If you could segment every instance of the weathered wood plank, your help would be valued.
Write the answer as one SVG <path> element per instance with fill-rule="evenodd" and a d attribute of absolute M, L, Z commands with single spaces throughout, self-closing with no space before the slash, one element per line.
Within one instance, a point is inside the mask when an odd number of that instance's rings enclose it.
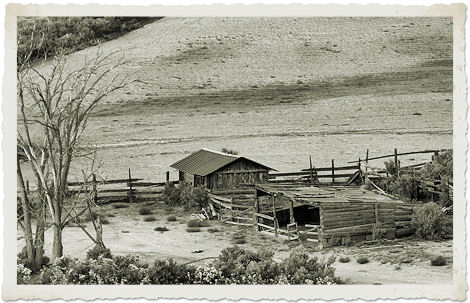
<path fill-rule="evenodd" d="M 259 213 L 255 213 L 255 216 L 270 220 L 274 221 L 275 218 L 271 216 L 265 214 Z"/>

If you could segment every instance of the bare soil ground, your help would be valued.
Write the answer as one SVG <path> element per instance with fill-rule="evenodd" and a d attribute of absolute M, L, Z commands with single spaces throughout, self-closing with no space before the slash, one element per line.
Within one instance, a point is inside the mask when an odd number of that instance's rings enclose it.
<path fill-rule="evenodd" d="M 199 232 L 186 232 L 187 224 L 192 215 L 180 208 L 170 208 L 158 202 L 147 205 L 153 212 L 149 215 L 139 215 L 139 210 L 145 203 L 136 203 L 126 208 L 115 209 L 113 205 L 106 205 L 95 211 L 106 215 L 110 223 L 105 225 L 103 237 L 106 245 L 116 255 L 133 254 L 150 263 L 157 259 L 171 258 L 180 263 L 194 262 L 195 265 L 203 265 L 212 258 L 218 256 L 223 249 L 235 245 L 254 250 L 265 248 L 273 250 L 275 260 L 280 261 L 289 255 L 290 250 L 300 245 L 297 241 L 288 241 L 256 232 L 251 228 L 235 226 L 212 221 L 208 227 L 202 227 Z M 304 243 L 313 256 L 327 259 L 332 256 L 336 258 L 334 265 L 337 275 L 349 284 L 443 284 L 452 282 L 452 241 L 422 241 L 414 239 L 403 239 L 377 244 L 360 244 L 348 247 L 334 247 L 320 250 L 318 246 L 311 243 Z M 68 226 L 63 230 L 64 254 L 70 256 L 84 258 L 93 244 L 79 227 Z M 444 256 L 448 262 L 446 266 L 436 267 L 430 265 L 430 259 L 439 255 Z M 50 228 L 46 234 L 46 254 L 50 253 L 52 236 Z M 371 262 L 365 264 L 359 264 L 355 261 L 361 256 L 367 256 Z M 340 257 L 349 257 L 351 261 L 347 263 L 338 262 Z M 157 220 L 145 223 L 144 218 L 152 215 Z M 153 229 L 165 226 L 169 231 L 160 232 Z M 166 219 L 173 214 L 178 221 L 170 222 Z M 88 223 L 87 230 L 93 234 L 92 224 Z M 23 241 L 18 241 L 18 250 L 23 246 Z"/>

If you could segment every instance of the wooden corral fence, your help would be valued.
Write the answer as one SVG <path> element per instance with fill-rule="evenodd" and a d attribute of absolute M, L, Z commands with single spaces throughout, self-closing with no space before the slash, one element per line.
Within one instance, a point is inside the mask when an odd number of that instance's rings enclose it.
<path fill-rule="evenodd" d="M 208 194 L 210 199 L 209 208 L 216 213 L 218 218 L 223 222 L 236 225 L 251 226 L 253 225 L 253 213 L 254 189 L 234 189 L 236 190 L 214 191 Z"/>
<path fill-rule="evenodd" d="M 274 183 L 284 183 L 287 181 L 293 181 L 308 182 L 318 184 L 326 184 L 349 185 L 358 181 L 361 181 L 361 165 L 360 167 L 361 160 L 356 161 L 356 165 L 336 166 L 333 158 L 331 161 L 331 167 L 320 167 L 318 168 L 313 166 L 310 157 L 310 167 L 302 170 L 299 172 L 273 173 L 269 173 L 269 182 Z M 320 179 L 325 179 L 330 180 L 330 183 L 326 182 L 320 182 Z"/>
<path fill-rule="evenodd" d="M 148 182 L 144 182 L 142 178 L 133 178 L 131 175 L 131 171 L 129 168 L 129 177 L 125 179 L 98 180 L 95 175 L 92 176 L 92 180 L 87 182 L 68 182 L 68 195 L 81 194 L 91 194 L 96 205 L 97 204 L 105 204 L 117 202 L 129 203 L 138 202 L 152 201 L 161 199 L 161 195 L 163 191 L 163 186 L 168 182 L 176 184 L 179 181 L 170 181 L 167 173 L 167 182 Z"/>

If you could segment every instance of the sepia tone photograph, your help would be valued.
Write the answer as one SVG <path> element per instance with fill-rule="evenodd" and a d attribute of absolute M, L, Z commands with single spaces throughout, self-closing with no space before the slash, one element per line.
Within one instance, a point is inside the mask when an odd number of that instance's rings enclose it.
<path fill-rule="evenodd" d="M 454 20 L 452 16 L 341 17 L 305 16 L 214 17 L 208 16 L 18 16 L 16 20 L 16 164 L 17 176 L 16 285 L 412 285 L 452 285 L 454 274 Z"/>

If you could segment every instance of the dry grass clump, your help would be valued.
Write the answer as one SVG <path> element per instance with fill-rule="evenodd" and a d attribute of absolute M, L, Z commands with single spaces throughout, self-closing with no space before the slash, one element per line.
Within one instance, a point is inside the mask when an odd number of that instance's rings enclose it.
<path fill-rule="evenodd" d="M 150 209 L 145 207 L 141 207 L 138 212 L 141 215 L 149 215 L 151 214 L 151 210 Z"/>
<path fill-rule="evenodd" d="M 369 259 L 365 256 L 363 256 L 359 257 L 356 261 L 358 262 L 356 263 L 363 264 L 369 263 Z"/>
<path fill-rule="evenodd" d="M 202 230 L 198 227 L 188 227 L 187 226 L 186 231 L 191 233 L 194 232 L 199 232 Z"/>
<path fill-rule="evenodd" d="M 447 264 L 446 259 L 442 256 L 438 256 L 432 259 L 431 260 L 431 265 L 434 266 L 443 266 Z"/>
<path fill-rule="evenodd" d="M 143 219 L 145 222 L 152 222 L 157 220 L 155 216 L 148 216 Z"/>
<path fill-rule="evenodd" d="M 203 221 L 195 219 L 192 219 L 187 222 L 187 227 L 192 228 L 192 227 L 196 227 L 200 228 L 202 227 L 206 227 L 210 226 L 210 224 L 207 220 Z"/>
<path fill-rule="evenodd" d="M 211 233 L 221 232 L 220 231 L 218 228 L 214 227 L 210 228 L 208 228 L 207 231 Z"/>
<path fill-rule="evenodd" d="M 232 236 L 232 242 L 235 244 L 245 244 L 246 242 L 246 237 L 244 233 L 237 233 L 233 235 Z"/>
<path fill-rule="evenodd" d="M 167 217 L 167 221 L 169 222 L 173 222 L 177 221 L 177 217 L 175 215 L 171 215 Z"/>
<path fill-rule="evenodd" d="M 164 232 L 169 230 L 167 227 L 163 226 L 158 226 L 160 227 L 155 227 L 154 231 L 155 229 L 155 231 Z"/>
<path fill-rule="evenodd" d="M 129 205 L 121 203 L 117 203 L 119 204 L 115 204 L 112 206 L 116 209 L 128 208 L 129 206 Z"/>
<path fill-rule="evenodd" d="M 350 262 L 350 258 L 348 257 L 341 257 L 337 260 L 340 260 L 338 261 L 342 263 L 346 263 Z"/>
<path fill-rule="evenodd" d="M 100 218 L 101 223 L 105 225 L 110 224 L 110 221 L 106 218 Z"/>

